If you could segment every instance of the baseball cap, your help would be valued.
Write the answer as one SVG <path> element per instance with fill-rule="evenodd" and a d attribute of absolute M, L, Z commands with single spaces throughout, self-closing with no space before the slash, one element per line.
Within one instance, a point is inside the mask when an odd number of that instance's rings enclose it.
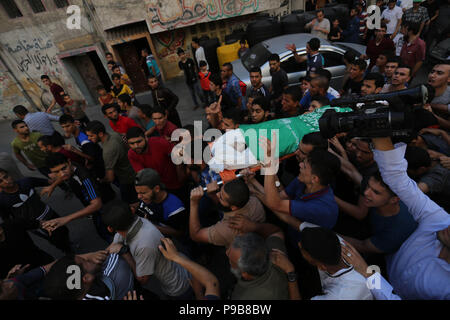
<path fill-rule="evenodd" d="M 150 188 L 152 188 L 158 185 L 160 185 L 163 189 L 164 185 L 160 183 L 160 177 L 158 173 L 158 172 L 153 169 L 149 168 L 146 168 L 137 173 L 135 180 L 135 185 L 138 186 L 147 186 Z"/>

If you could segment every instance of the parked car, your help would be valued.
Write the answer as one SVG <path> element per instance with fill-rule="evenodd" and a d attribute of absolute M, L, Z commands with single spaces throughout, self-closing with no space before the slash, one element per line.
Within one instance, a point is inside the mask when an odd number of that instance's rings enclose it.
<path fill-rule="evenodd" d="M 430 59 L 433 64 L 436 63 L 450 63 L 450 38 L 448 38 L 444 40 L 435 45 L 430 51 Z"/>
<path fill-rule="evenodd" d="M 286 49 L 286 44 L 295 43 L 299 55 L 306 54 L 306 45 L 309 40 L 314 37 L 308 33 L 299 33 L 280 36 L 263 41 L 253 46 L 241 59 L 232 62 L 234 74 L 249 87 L 250 85 L 249 70 L 253 67 L 260 67 L 262 72 L 263 79 L 262 80 L 265 85 L 269 87 L 271 83 L 271 79 L 268 58 L 272 53 L 277 53 L 280 57 L 281 67 L 288 73 L 289 85 L 294 85 L 299 83 L 299 78 L 306 75 L 306 62 L 298 63 L 295 59 L 292 52 Z M 366 52 L 366 47 L 358 44 L 335 42 L 334 43 L 321 39 L 321 45 L 319 52 L 324 56 L 325 66 L 332 74 L 331 86 L 338 90 L 342 88 L 342 80 L 346 71 L 346 67 L 343 61 L 343 55 L 348 50 L 354 51 L 357 57 Z"/>

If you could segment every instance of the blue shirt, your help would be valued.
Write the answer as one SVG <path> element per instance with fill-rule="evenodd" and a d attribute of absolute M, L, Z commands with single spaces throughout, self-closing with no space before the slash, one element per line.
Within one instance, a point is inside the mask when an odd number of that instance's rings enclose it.
<path fill-rule="evenodd" d="M 325 63 L 324 58 L 320 53 L 318 53 L 314 55 L 307 54 L 307 74 L 309 74 L 311 72 L 315 72 L 323 67 Z"/>
<path fill-rule="evenodd" d="M 302 107 L 302 109 L 308 109 L 311 103 L 312 99 L 312 97 L 310 91 L 307 91 L 300 101 L 300 103 Z M 327 92 L 326 96 L 330 101 L 336 98 L 336 97 L 328 92 Z"/>
<path fill-rule="evenodd" d="M 450 264 L 438 257 L 444 245 L 437 238 L 437 232 L 446 228 L 450 225 L 450 215 L 420 190 L 417 185 L 407 174 L 407 162 L 404 158 L 406 144 L 398 143 L 394 150 L 382 151 L 374 150 L 374 158 L 379 167 L 383 180 L 401 200 L 407 207 L 410 213 L 417 222 L 419 226 L 402 245 L 398 251 L 387 260 L 387 273 L 395 292 L 403 299 L 450 299 Z"/>
<path fill-rule="evenodd" d="M 84 132 L 80 130 L 78 136 L 74 137 L 77 144 L 78 145 L 81 147 L 85 144 L 87 143 L 91 143 L 91 142 L 88 138 L 88 137 Z"/>
<path fill-rule="evenodd" d="M 409 212 L 408 209 L 404 203 L 400 201 L 400 210 L 398 214 L 386 217 L 378 214 L 376 208 L 371 208 L 369 212 L 370 222 L 373 236 L 369 239 L 374 246 L 385 253 L 390 254 L 396 252 L 407 238 L 414 232 L 418 225 Z"/>
<path fill-rule="evenodd" d="M 230 98 L 232 102 L 236 107 L 239 100 L 237 99 L 242 98 L 242 92 L 240 87 L 238 78 L 233 74 L 228 81 L 224 90 L 224 91 Z M 245 99 L 241 99 L 242 101 L 242 108 L 245 109 L 244 102 Z"/>
<path fill-rule="evenodd" d="M 146 57 L 146 63 L 148 67 L 150 74 L 156 76 L 158 76 L 160 75 L 160 71 L 155 59 L 154 60 L 153 55 L 150 55 Z M 155 69 L 156 74 L 154 75 L 152 67 Z"/>
<path fill-rule="evenodd" d="M 168 192 L 166 199 L 160 203 L 151 203 L 147 204 L 141 201 L 138 210 L 142 213 L 146 214 L 148 220 L 149 220 L 156 225 L 165 225 L 173 227 L 178 230 L 181 226 L 179 224 L 179 220 L 174 218 L 178 218 L 179 214 L 185 211 L 184 205 L 180 199 L 174 195 Z"/>
<path fill-rule="evenodd" d="M 338 216 L 338 206 L 334 198 L 333 192 L 331 188 L 327 187 L 314 193 L 306 194 L 304 192 L 306 185 L 300 182 L 296 177 L 288 186 L 285 190 L 290 199 L 290 215 L 295 217 L 304 222 L 308 222 L 325 228 L 332 229 L 336 224 Z"/>

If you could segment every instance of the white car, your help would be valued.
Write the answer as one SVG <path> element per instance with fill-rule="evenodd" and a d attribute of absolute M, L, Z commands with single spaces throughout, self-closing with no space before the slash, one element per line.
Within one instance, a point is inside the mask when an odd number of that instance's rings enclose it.
<path fill-rule="evenodd" d="M 234 74 L 249 87 L 250 81 L 249 70 L 253 67 L 260 67 L 263 77 L 262 82 L 269 88 L 271 80 L 268 58 L 273 52 L 280 56 L 281 68 L 287 72 L 290 85 L 298 84 L 300 77 L 306 76 L 306 62 L 298 63 L 293 56 L 292 52 L 286 49 L 287 44 L 295 44 L 299 55 L 306 54 L 306 45 L 308 41 L 315 37 L 308 33 L 299 33 L 280 36 L 263 41 L 255 45 L 244 55 L 238 60 L 232 62 Z M 352 43 L 332 42 L 326 40 L 320 39 L 321 45 L 319 51 L 323 56 L 325 61 L 325 68 L 331 72 L 332 78 L 330 86 L 338 90 L 342 88 L 342 79 L 346 71 L 346 67 L 343 61 L 343 55 L 349 50 L 354 52 L 358 57 L 366 52 L 366 46 Z"/>

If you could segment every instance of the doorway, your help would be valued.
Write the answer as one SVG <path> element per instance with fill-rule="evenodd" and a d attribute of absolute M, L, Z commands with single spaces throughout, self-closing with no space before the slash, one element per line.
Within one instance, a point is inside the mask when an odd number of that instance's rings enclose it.
<path fill-rule="evenodd" d="M 150 90 L 147 84 L 146 73 L 146 66 L 144 58 L 141 57 L 141 50 L 145 48 L 151 52 L 147 39 L 148 38 L 143 37 L 138 39 L 119 44 L 113 46 L 114 49 L 118 54 L 129 77 L 133 85 L 134 92 L 138 93 Z"/>
<path fill-rule="evenodd" d="M 61 61 L 62 61 L 80 90 L 84 98 L 88 103 L 94 105 L 98 103 L 97 99 L 98 97 L 96 86 L 103 85 L 108 90 L 112 86 L 112 82 L 96 50 L 90 50 L 92 51 L 77 52 L 73 55 L 62 57 Z"/>

